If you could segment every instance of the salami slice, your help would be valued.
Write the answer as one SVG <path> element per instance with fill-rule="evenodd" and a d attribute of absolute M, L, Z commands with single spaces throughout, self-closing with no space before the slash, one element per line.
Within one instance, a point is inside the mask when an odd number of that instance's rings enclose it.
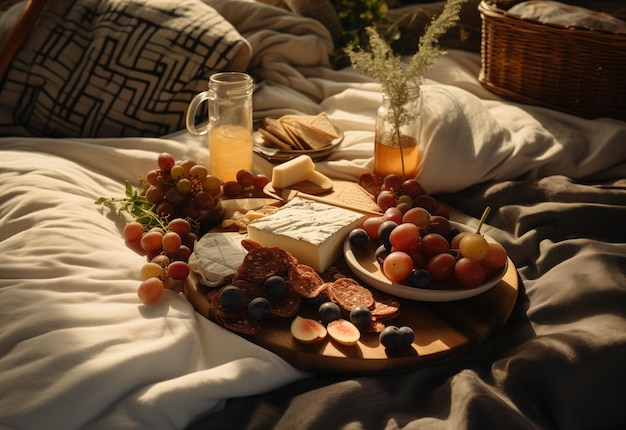
<path fill-rule="evenodd" d="M 288 288 L 285 293 L 278 297 L 265 296 L 268 300 L 270 304 L 270 315 L 287 318 L 296 315 L 300 308 L 301 298 L 299 294 L 293 290 Z"/>
<path fill-rule="evenodd" d="M 271 276 L 279 273 L 282 264 L 276 259 L 275 253 L 268 248 L 261 247 L 263 248 L 254 248 L 248 251 L 243 260 L 234 278 L 246 280 L 256 285 L 258 285 Z"/>
<path fill-rule="evenodd" d="M 256 334 L 261 330 L 263 326 L 262 321 L 255 320 L 245 313 L 241 317 L 233 318 L 226 318 L 216 317 L 216 322 L 226 328 L 237 333 L 248 335 Z"/>
<path fill-rule="evenodd" d="M 259 249 L 264 247 L 259 243 L 253 240 L 249 239 L 242 239 L 241 244 L 246 251 L 250 251 L 253 249 Z"/>
<path fill-rule="evenodd" d="M 400 307 L 400 303 L 398 299 L 394 297 L 384 294 L 378 293 L 374 293 L 374 305 L 371 311 L 372 316 L 380 320 L 383 319 L 387 319 L 396 317 L 398 315 Z"/>
<path fill-rule="evenodd" d="M 374 304 L 374 299 L 371 291 L 361 285 L 353 279 L 349 278 L 341 278 L 329 284 L 327 291 L 330 300 L 336 303 L 347 312 L 349 312 L 357 306 L 363 306 L 371 309 Z"/>
<path fill-rule="evenodd" d="M 305 298 L 315 298 L 327 287 L 322 279 L 312 267 L 298 263 L 298 265 L 292 266 L 289 271 L 289 282 L 294 290 L 301 296 Z"/>

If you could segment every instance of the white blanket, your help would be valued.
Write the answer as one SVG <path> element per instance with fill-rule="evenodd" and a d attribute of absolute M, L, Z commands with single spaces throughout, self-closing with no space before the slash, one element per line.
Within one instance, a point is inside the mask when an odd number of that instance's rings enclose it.
<path fill-rule="evenodd" d="M 11 138 L 0 139 L 0 371 L 0 428 L 94 429 L 131 428 L 175 429 L 184 427 L 200 413 L 218 409 L 227 398 L 261 393 L 307 376 L 273 354 L 225 330 L 196 313 L 184 297 L 170 292 L 155 306 L 141 306 L 136 296 L 142 259 L 124 246 L 120 233 L 128 219 L 93 203 L 99 196 L 123 196 L 124 179 L 134 180 L 155 165 L 156 155 L 164 150 L 179 158 L 207 159 L 206 140 L 181 132 L 163 139 L 62 140 Z M 424 89 L 422 141 L 423 163 L 422 183 L 430 193 L 454 191 L 487 180 L 560 174 L 576 178 L 607 175 L 626 177 L 626 123 L 607 119 L 589 121 L 547 110 L 502 102 L 477 84 L 479 57 L 473 54 L 451 51 L 430 74 Z M 254 51 L 251 73 L 265 82 L 255 95 L 256 116 L 293 111 L 312 113 L 323 109 L 346 135 L 343 145 L 326 161 L 318 163 L 319 169 L 333 177 L 353 179 L 372 166 L 374 113 L 381 100 L 378 86 L 352 70 L 334 71 L 327 67 L 326 57 L 330 49 L 328 32 L 315 21 L 299 19 L 269 7 L 245 1 L 226 3 L 222 11 L 251 40 Z M 257 156 L 254 170 L 270 173 L 272 165 Z"/>

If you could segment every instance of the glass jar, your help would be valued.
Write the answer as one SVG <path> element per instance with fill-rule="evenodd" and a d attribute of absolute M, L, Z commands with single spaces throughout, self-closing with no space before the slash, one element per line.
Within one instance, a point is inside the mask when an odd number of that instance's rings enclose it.
<path fill-rule="evenodd" d="M 419 88 L 410 88 L 406 102 L 403 106 L 408 119 L 397 130 L 394 119 L 394 112 L 391 108 L 391 99 L 383 92 L 383 102 L 377 112 L 375 130 L 374 164 L 373 171 L 374 175 L 383 178 L 387 175 L 393 173 L 405 179 L 416 178 L 419 173 L 420 162 L 419 145 L 419 140 L 421 125 L 421 98 L 419 94 Z"/>
<path fill-rule="evenodd" d="M 211 174 L 220 177 L 223 182 L 235 181 L 237 172 L 242 169 L 252 169 L 253 159 L 253 141 L 252 136 L 253 114 L 252 98 L 253 88 L 253 79 L 248 74 L 237 72 L 221 72 L 212 75 L 209 80 L 208 90 L 198 94 L 194 97 L 187 110 L 186 121 L 186 127 L 192 133 L 198 135 L 208 134 L 209 158 L 209 170 Z M 199 107 L 204 101 L 208 101 L 208 123 L 206 127 L 198 128 L 195 124 L 195 120 Z"/>

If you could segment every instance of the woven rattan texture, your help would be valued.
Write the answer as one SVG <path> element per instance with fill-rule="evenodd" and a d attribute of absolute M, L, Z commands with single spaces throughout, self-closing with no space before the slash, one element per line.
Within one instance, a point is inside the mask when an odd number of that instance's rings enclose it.
<path fill-rule="evenodd" d="M 588 118 L 607 117 L 626 120 L 626 38 L 625 34 L 612 34 L 580 29 L 551 26 L 523 20 L 506 15 L 506 11 L 484 0 L 479 6 L 482 18 L 481 70 L 479 79 L 482 84 L 493 92 L 511 100 L 527 104 L 543 106 Z"/>

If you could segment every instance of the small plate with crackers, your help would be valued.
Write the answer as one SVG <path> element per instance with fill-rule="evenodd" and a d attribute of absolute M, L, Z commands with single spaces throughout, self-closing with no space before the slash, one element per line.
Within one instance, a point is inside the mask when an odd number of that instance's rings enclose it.
<path fill-rule="evenodd" d="M 292 114 L 284 115 L 278 118 L 265 118 L 262 124 L 255 133 L 254 142 L 254 151 L 270 161 L 283 162 L 304 154 L 309 156 L 315 161 L 319 161 L 328 157 L 341 143 L 344 137 L 343 133 L 332 124 L 325 112 L 315 115 L 300 115 Z"/>

